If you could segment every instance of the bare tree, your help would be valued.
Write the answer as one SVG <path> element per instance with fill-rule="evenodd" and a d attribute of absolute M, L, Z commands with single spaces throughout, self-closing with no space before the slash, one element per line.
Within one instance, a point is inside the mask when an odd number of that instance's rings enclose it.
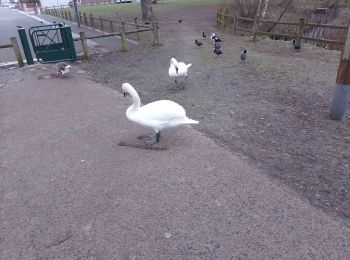
<path fill-rule="evenodd" d="M 285 6 L 283 10 L 280 14 L 276 22 L 279 22 L 288 9 L 290 8 L 293 2 L 293 0 L 287 0 L 283 1 L 283 3 Z M 278 23 L 273 23 L 275 24 L 272 24 L 270 28 L 267 29 L 267 32 L 273 31 L 272 30 L 277 24 Z"/>
<path fill-rule="evenodd" d="M 151 0 L 142 0 L 140 1 L 141 5 L 142 19 L 144 21 L 149 21 L 154 20 L 155 16 L 154 17 L 153 6 L 153 1 Z"/>

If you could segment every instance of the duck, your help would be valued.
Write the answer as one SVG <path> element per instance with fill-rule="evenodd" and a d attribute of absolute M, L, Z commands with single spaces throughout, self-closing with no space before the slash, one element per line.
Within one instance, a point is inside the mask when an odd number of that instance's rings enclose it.
<path fill-rule="evenodd" d="M 195 42 L 196 45 L 198 46 L 202 46 L 204 44 L 196 39 Z"/>
<path fill-rule="evenodd" d="M 62 76 L 70 72 L 72 68 L 71 65 L 68 64 L 64 62 L 60 62 L 58 63 L 57 63 L 55 67 L 58 72 L 60 76 Z"/>
<path fill-rule="evenodd" d="M 240 58 L 240 60 L 243 61 L 245 61 L 247 57 L 247 50 L 245 50 L 241 53 Z"/>
<path fill-rule="evenodd" d="M 297 40 L 293 39 L 292 44 L 294 49 L 301 49 L 301 45 L 296 43 L 296 41 Z"/>
<path fill-rule="evenodd" d="M 214 53 L 217 55 L 219 55 L 223 53 L 220 48 L 214 48 Z"/>
<path fill-rule="evenodd" d="M 132 97 L 133 103 L 126 111 L 126 115 L 127 119 L 133 122 L 148 128 L 152 128 L 156 133 L 146 136 L 146 143 L 150 145 L 157 144 L 160 140 L 160 133 L 163 129 L 175 127 L 182 125 L 189 124 L 197 124 L 200 122 L 195 120 L 191 119 L 186 116 L 186 112 L 184 108 L 176 102 L 168 100 L 160 100 L 149 103 L 145 105 L 141 106 L 140 98 L 137 92 L 131 84 L 127 83 L 122 83 L 122 89 L 125 97 L 129 95 Z"/>
<path fill-rule="evenodd" d="M 218 42 L 214 42 L 214 48 L 216 49 L 220 49 L 221 47 L 221 46 Z"/>
<path fill-rule="evenodd" d="M 215 42 L 222 42 L 221 38 L 220 38 L 213 33 L 211 35 L 211 39 Z"/>
<path fill-rule="evenodd" d="M 175 58 L 171 58 L 170 61 L 170 65 L 168 73 L 171 78 L 175 78 L 175 82 L 177 85 L 177 81 L 176 78 L 180 78 L 183 77 L 186 79 L 188 76 L 188 70 L 192 65 L 191 63 L 187 64 L 186 64 L 183 62 L 178 62 Z"/>

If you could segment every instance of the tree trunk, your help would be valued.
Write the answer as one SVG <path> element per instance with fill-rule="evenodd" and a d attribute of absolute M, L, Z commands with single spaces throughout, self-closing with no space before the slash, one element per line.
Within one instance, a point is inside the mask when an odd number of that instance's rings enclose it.
<path fill-rule="evenodd" d="M 149 21 L 154 20 L 154 14 L 152 4 L 152 0 L 140 0 L 141 4 L 142 20 L 145 21 Z"/>

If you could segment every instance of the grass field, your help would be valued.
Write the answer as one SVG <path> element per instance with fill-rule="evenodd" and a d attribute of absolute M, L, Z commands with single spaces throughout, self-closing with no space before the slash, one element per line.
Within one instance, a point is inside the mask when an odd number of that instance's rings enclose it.
<path fill-rule="evenodd" d="M 141 15 L 140 3 L 130 3 L 126 4 L 119 4 L 103 5 L 87 6 L 83 6 L 78 8 L 80 12 L 93 14 L 96 16 L 108 17 L 121 16 L 137 16 Z M 207 5 L 216 4 L 219 2 L 216 0 L 164 0 L 156 3 L 153 7 L 156 17 L 158 13 L 174 11 L 178 11 L 180 9 L 190 7 L 194 7 L 198 5 Z"/>

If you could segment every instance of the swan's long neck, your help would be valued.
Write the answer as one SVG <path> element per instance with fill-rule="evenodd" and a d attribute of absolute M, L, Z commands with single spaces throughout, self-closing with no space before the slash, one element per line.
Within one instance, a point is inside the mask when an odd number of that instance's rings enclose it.
<path fill-rule="evenodd" d="M 128 114 L 129 113 L 137 111 L 140 107 L 141 102 L 140 101 L 139 95 L 137 93 L 134 89 L 129 89 L 128 91 L 131 96 L 133 100 L 133 104 L 128 108 L 126 113 Z"/>

